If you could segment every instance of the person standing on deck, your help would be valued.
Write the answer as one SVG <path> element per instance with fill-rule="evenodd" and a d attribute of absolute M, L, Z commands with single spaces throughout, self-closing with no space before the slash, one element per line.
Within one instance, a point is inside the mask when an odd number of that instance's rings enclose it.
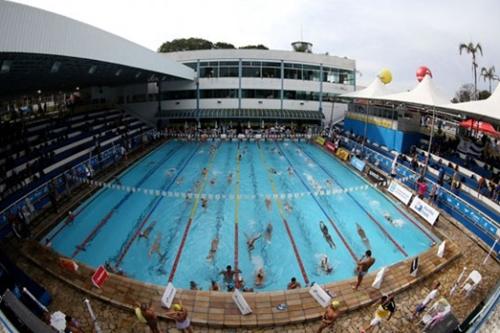
<path fill-rule="evenodd" d="M 353 288 L 355 290 L 357 290 L 361 284 L 364 277 L 367 273 L 370 267 L 374 264 L 375 260 L 376 259 L 372 257 L 372 252 L 369 250 L 367 250 L 364 256 L 359 260 L 358 260 L 356 269 L 357 275 L 357 282 Z"/>

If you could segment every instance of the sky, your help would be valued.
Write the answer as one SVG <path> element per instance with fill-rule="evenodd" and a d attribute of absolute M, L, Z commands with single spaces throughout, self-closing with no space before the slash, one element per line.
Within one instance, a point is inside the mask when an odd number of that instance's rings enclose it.
<path fill-rule="evenodd" d="M 376 0 L 220 0 L 91 0 L 79 1 L 57 0 L 17 0 L 17 2 L 48 10 L 92 25 L 130 40 L 156 51 L 162 43 L 177 38 L 199 37 L 215 42 L 222 41 L 239 46 L 251 44 L 263 44 L 272 49 L 291 50 L 290 42 L 302 39 L 313 43 L 313 52 L 347 57 L 355 60 L 358 72 L 357 84 L 368 85 L 382 68 L 389 68 L 393 74 L 392 91 L 410 90 L 416 83 L 415 71 L 422 64 L 431 69 L 435 83 L 451 98 L 462 83 L 473 83 L 471 56 L 466 54 L 459 55 L 459 44 L 471 42 L 482 44 L 484 55 L 478 58 L 479 68 L 494 66 L 500 75 L 500 18 L 500 0 L 494 0 Z M 479 88 L 487 89 L 489 84 L 479 77 Z"/>

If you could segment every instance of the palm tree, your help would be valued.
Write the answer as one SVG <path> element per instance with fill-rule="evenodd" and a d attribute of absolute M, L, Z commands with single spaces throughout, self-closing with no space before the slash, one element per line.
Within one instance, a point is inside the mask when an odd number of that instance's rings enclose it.
<path fill-rule="evenodd" d="M 477 98 L 477 68 L 478 66 L 476 62 L 476 53 L 479 52 L 482 56 L 483 54 L 481 44 L 477 43 L 475 45 L 471 42 L 467 43 L 469 44 L 461 43 L 459 46 L 459 51 L 461 55 L 463 50 L 465 50 L 467 54 L 472 54 L 472 61 L 474 80 L 474 97 Z"/>
<path fill-rule="evenodd" d="M 480 76 L 481 75 L 483 77 L 484 81 L 488 80 L 489 82 L 489 91 L 491 95 L 492 86 L 491 88 L 491 81 L 495 79 L 496 79 L 495 72 L 495 68 L 496 67 L 492 66 L 488 68 L 484 67 L 482 67 Z"/>

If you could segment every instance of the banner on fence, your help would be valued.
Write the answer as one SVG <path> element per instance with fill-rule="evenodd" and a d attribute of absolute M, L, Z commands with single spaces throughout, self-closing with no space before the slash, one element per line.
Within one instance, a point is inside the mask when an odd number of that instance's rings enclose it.
<path fill-rule="evenodd" d="M 352 157 L 351 160 L 351 165 L 355 168 L 361 172 L 363 172 L 364 169 L 366 164 L 365 162 L 355 157 Z"/>
<path fill-rule="evenodd" d="M 410 206 L 410 208 L 418 214 L 429 223 L 432 225 L 434 225 L 439 215 L 439 212 L 435 209 L 419 198 L 415 197 L 412 202 Z"/>
<path fill-rule="evenodd" d="M 333 153 L 335 153 L 336 149 L 335 145 L 332 142 L 328 141 L 325 144 L 326 149 L 327 149 Z"/>
<path fill-rule="evenodd" d="M 339 148 L 336 152 L 336 156 L 345 161 L 349 159 L 349 153 L 346 149 L 342 148 Z"/>
<path fill-rule="evenodd" d="M 315 138 L 315 142 L 320 145 L 324 145 L 326 140 L 322 137 L 319 136 Z"/>
<path fill-rule="evenodd" d="M 382 182 L 386 182 L 387 179 L 385 175 L 377 170 L 369 166 L 368 167 L 367 174 L 369 178 L 370 178 L 374 181 L 379 183 Z"/>
<path fill-rule="evenodd" d="M 396 182 L 392 181 L 389 186 L 388 191 L 390 193 L 406 205 L 409 203 L 412 196 L 412 193 L 408 190 Z"/>

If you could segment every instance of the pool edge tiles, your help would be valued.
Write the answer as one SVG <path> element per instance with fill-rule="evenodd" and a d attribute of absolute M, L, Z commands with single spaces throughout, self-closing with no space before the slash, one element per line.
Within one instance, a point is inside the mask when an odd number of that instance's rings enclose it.
<path fill-rule="evenodd" d="M 309 294 L 309 287 L 288 291 L 253 293 L 243 293 L 254 313 L 242 317 L 231 297 L 232 293 L 224 292 L 195 291 L 178 289 L 174 302 L 180 302 L 188 309 L 193 324 L 212 327 L 262 327 L 298 323 L 319 319 L 324 310 Z M 78 272 L 68 271 L 59 265 L 59 255 L 52 250 L 33 241 L 26 241 L 20 251 L 33 263 L 57 278 L 88 294 L 119 307 L 131 310 L 135 307 L 135 302 L 152 302 L 157 309 L 161 308 L 160 300 L 164 287 L 156 285 L 142 283 L 113 273 L 100 290 L 92 286 L 89 279 L 95 270 L 81 263 Z M 436 257 L 436 246 L 420 254 L 420 272 L 416 278 L 409 275 L 410 258 L 389 267 L 380 290 L 369 287 L 377 272 L 372 272 L 367 275 L 359 292 L 351 289 L 354 279 L 325 284 L 324 287 L 335 293 L 341 305 L 340 310 L 348 312 L 370 304 L 377 300 L 381 294 L 399 293 L 443 268 L 461 255 L 459 246 L 451 240 L 447 240 L 447 249 L 443 258 Z M 276 304 L 290 302 L 289 311 L 276 312 Z M 162 311 L 158 312 L 159 317 L 166 319 Z"/>

